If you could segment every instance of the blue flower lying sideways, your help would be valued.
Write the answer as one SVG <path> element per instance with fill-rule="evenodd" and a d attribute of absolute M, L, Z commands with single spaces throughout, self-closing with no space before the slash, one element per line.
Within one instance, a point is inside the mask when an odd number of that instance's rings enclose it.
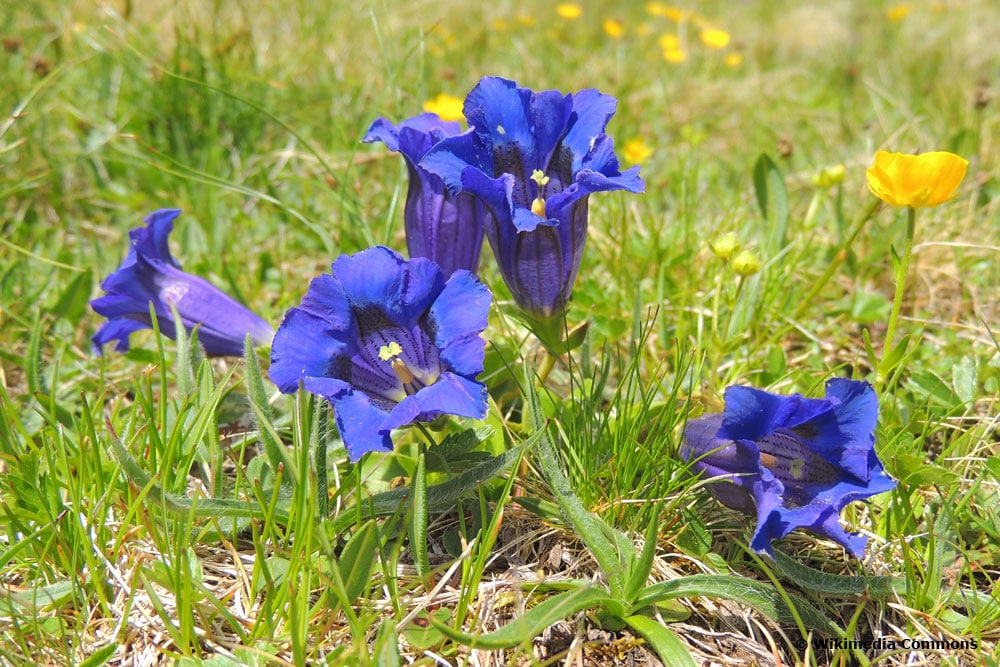
<path fill-rule="evenodd" d="M 773 556 L 771 541 L 802 527 L 837 542 L 858 559 L 863 556 L 867 538 L 846 532 L 839 522 L 839 513 L 847 504 L 893 489 L 897 483 L 887 476 L 874 450 L 878 406 L 874 389 L 866 382 L 833 378 L 827 382 L 825 399 L 807 399 L 798 394 L 786 397 L 753 388 L 736 386 L 726 389 L 724 414 L 709 414 L 688 422 L 680 455 L 708 478 L 727 476 L 708 487 L 725 506 L 757 515 L 757 524 L 750 544 L 755 551 Z"/>
<path fill-rule="evenodd" d="M 485 231 L 505 281 L 519 307 L 533 320 L 544 323 L 558 317 L 567 305 L 580 264 L 587 236 L 589 195 L 597 191 L 622 190 L 641 193 L 645 187 L 636 167 L 620 172 L 612 141 L 604 130 L 616 109 L 616 100 L 591 88 L 569 95 L 553 90 L 535 92 L 503 78 L 484 77 L 468 95 L 463 108 L 471 130 L 439 141 L 426 154 L 419 165 L 442 178 L 451 193 L 470 192 L 482 200 L 490 211 Z"/>
<path fill-rule="evenodd" d="M 456 122 L 443 121 L 435 113 L 425 113 L 404 121 L 395 126 L 385 118 L 378 118 L 372 124 L 363 140 L 367 143 L 381 140 L 390 150 L 400 152 L 408 165 L 409 179 L 404 218 L 407 246 L 410 257 L 424 257 L 436 262 L 447 277 L 460 268 L 476 273 L 478 267 L 483 238 L 483 224 L 485 211 L 482 203 L 470 193 L 449 194 L 442 179 L 419 166 L 420 161 L 431 147 L 446 137 L 458 134 L 462 127 Z"/>
<path fill-rule="evenodd" d="M 374 247 L 349 256 L 340 256 L 332 265 L 332 273 L 314 278 L 300 306 L 289 310 L 277 332 L 272 347 L 270 377 L 283 393 L 294 393 L 301 384 L 309 392 L 323 396 L 332 403 L 341 437 L 353 461 L 370 451 L 392 451 L 391 430 L 416 421 L 427 421 L 443 413 L 482 419 L 487 413 L 487 390 L 475 378 L 483 369 L 485 340 L 479 335 L 486 327 L 491 296 L 487 288 L 471 273 L 460 269 L 446 281 L 439 266 L 422 257 L 407 261 L 387 247 Z"/>
<path fill-rule="evenodd" d="M 168 240 L 175 219 L 181 212 L 176 209 L 159 209 L 145 218 L 146 226 L 131 230 L 129 252 L 119 268 L 102 282 L 102 288 L 107 294 L 89 302 L 94 311 L 108 319 L 92 338 L 95 351 L 99 353 L 107 342 L 117 341 L 116 350 L 122 352 L 129 350 L 129 337 L 133 331 L 152 328 L 149 304 L 153 304 L 160 331 L 172 339 L 176 334 L 170 304 L 174 306 L 185 328 L 189 330 L 198 325 L 198 339 L 208 355 L 242 356 L 245 337 L 249 333 L 256 345 L 266 345 L 272 340 L 273 330 L 268 323 L 216 287 L 199 277 L 184 272 L 169 251 Z"/>

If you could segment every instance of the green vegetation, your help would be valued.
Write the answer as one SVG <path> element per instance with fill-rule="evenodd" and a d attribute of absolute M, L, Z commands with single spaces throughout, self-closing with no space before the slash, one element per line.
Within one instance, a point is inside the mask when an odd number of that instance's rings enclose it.
<path fill-rule="evenodd" d="M 709 2 L 608 8 L 591 2 L 572 20 L 548 4 L 356 3 L 89 2 L 34 0 L 0 8 L 0 380 L 0 663 L 97 665 L 176 660 L 178 664 L 533 664 L 581 654 L 598 664 L 659 656 L 668 665 L 733 658 L 761 664 L 998 664 L 1000 558 L 1000 203 L 997 14 L 990 0 L 885 5 L 867 2 Z M 395 453 L 349 463 L 326 403 L 310 395 L 282 396 L 267 379 L 267 350 L 239 358 L 205 359 L 193 341 L 137 332 L 128 353 L 93 353 L 90 338 L 102 321 L 87 305 L 127 251 L 127 232 L 158 207 L 182 208 L 170 246 L 186 271 L 205 277 L 275 325 L 336 256 L 380 243 L 402 251 L 406 169 L 400 157 L 359 140 L 377 115 L 401 121 L 441 92 L 461 97 L 484 75 L 506 76 L 536 90 L 597 88 L 620 100 L 610 127 L 621 158 L 628 141 L 642 139 L 645 195 L 603 194 L 590 200 L 590 233 L 567 324 L 590 323 L 580 347 L 556 360 L 541 391 L 534 373 L 552 360 L 519 321 L 488 250 L 480 273 L 495 295 L 483 381 L 491 388 L 486 421 L 445 420 L 397 432 Z M 816 397 L 832 376 L 869 380 L 880 392 L 877 451 L 898 488 L 844 510 L 844 525 L 870 536 L 864 561 L 802 530 L 777 542 L 774 562 L 748 549 L 752 519 L 719 505 L 676 453 L 687 418 L 721 410 L 724 389 L 734 383 Z M 971 162 L 958 198 L 920 213 L 893 347 L 885 339 L 907 227 L 906 210 L 876 206 L 864 173 L 881 148 L 909 153 L 948 149 Z M 720 258 L 720 239 L 728 233 L 760 263 Z M 902 640 L 966 642 L 971 648 L 907 650 Z M 889 652 L 824 640 L 895 640 Z"/>

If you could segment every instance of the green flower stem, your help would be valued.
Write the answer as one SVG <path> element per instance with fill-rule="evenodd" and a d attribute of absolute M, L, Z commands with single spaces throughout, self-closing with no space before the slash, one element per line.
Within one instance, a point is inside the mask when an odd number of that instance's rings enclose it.
<path fill-rule="evenodd" d="M 895 271 L 895 292 L 884 344 L 883 361 L 888 357 L 894 341 L 905 288 L 906 280 L 911 259 L 915 229 L 916 209 L 908 206 L 907 213 L 907 223 L 903 254 Z M 880 373 L 884 378 L 888 369 L 880 368 Z"/>
<path fill-rule="evenodd" d="M 875 198 L 856 222 L 851 232 L 844 240 L 838 248 L 831 262 L 824 273 L 814 285 L 806 297 L 801 300 L 797 309 L 792 316 L 792 320 L 798 320 L 810 306 L 814 304 L 817 296 L 829 281 L 842 263 L 846 260 L 850 248 L 859 233 L 881 204 L 881 200 Z"/>

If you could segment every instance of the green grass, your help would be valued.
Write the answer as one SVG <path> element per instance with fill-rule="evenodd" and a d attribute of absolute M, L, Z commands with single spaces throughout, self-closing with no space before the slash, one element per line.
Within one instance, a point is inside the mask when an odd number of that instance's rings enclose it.
<path fill-rule="evenodd" d="M 810 664 L 997 664 L 1000 456 L 996 414 L 1000 411 L 1000 191 L 995 37 L 1000 19 L 989 1 L 918 3 L 898 22 L 878 3 L 699 2 L 680 5 L 733 35 L 722 52 L 701 46 L 696 19 L 677 24 L 636 4 L 613 10 L 591 2 L 577 21 L 559 19 L 553 6 L 373 3 L 96 3 L 37 1 L 0 8 L 0 99 L 0 308 L 0 663 L 120 664 L 127 655 L 190 664 L 436 664 L 526 664 L 583 654 L 596 663 L 660 654 L 670 664 L 690 656 Z M 558 360 L 535 404 L 523 370 L 540 367 L 545 354 L 512 315 L 512 303 L 491 259 L 481 272 L 497 298 L 487 332 L 491 413 L 483 423 L 444 421 L 398 433 L 396 452 L 350 465 L 325 403 L 306 395 L 283 397 L 266 379 L 266 350 L 250 361 L 202 359 L 196 348 L 141 331 L 127 354 L 93 355 L 89 339 L 101 322 L 86 304 L 126 252 L 127 232 L 159 206 L 183 208 L 170 244 L 184 268 L 227 290 L 275 325 L 337 255 L 381 243 L 402 250 L 406 169 L 398 157 L 359 141 L 373 117 L 407 118 L 440 91 L 461 97 L 484 75 L 505 75 L 535 89 L 595 87 L 620 99 L 610 131 L 619 147 L 639 136 L 655 151 L 642 167 L 647 194 L 592 196 L 590 238 L 567 321 L 590 324 L 583 346 Z M 718 505 L 675 454 L 686 418 L 721 409 L 724 388 L 735 383 L 815 396 L 833 375 L 872 380 L 881 388 L 877 449 L 899 487 L 843 512 L 846 523 L 871 535 L 867 559 L 857 563 L 830 543 L 798 531 L 777 545 L 789 558 L 772 562 L 749 552 L 747 519 Z M 892 255 L 904 245 L 905 212 L 872 207 L 863 172 L 877 150 L 953 150 L 971 161 L 959 198 L 920 214 L 899 329 L 910 346 L 879 378 L 894 284 Z M 802 645 L 808 633 L 821 637 L 969 640 L 979 649 L 876 653 Z M 708 245 L 729 231 L 762 260 L 761 272 L 741 279 Z M 787 193 L 788 218 L 759 210 L 756 165 Z M 688 53 L 684 63 L 666 63 L 656 40 L 678 34 Z M 847 166 L 843 184 L 819 190 L 812 176 L 838 163 Z M 615 40 L 601 29 L 604 18 L 620 19 L 627 33 Z"/>

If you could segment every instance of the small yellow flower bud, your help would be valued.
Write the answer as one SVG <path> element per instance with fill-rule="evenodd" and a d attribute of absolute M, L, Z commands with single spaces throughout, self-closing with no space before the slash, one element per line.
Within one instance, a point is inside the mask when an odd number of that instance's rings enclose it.
<path fill-rule="evenodd" d="M 822 189 L 828 189 L 844 181 L 846 173 L 846 168 L 844 164 L 837 165 L 823 168 L 814 174 L 811 179 L 815 186 Z"/>
<path fill-rule="evenodd" d="M 733 258 L 731 262 L 731 266 L 736 273 L 743 277 L 748 277 L 760 271 L 761 266 L 760 261 L 753 253 L 748 250 L 740 250 Z"/>
<path fill-rule="evenodd" d="M 739 248 L 740 244 L 738 238 L 733 232 L 724 234 L 709 242 L 709 246 L 713 253 L 719 258 L 723 260 L 729 260 Z"/>

